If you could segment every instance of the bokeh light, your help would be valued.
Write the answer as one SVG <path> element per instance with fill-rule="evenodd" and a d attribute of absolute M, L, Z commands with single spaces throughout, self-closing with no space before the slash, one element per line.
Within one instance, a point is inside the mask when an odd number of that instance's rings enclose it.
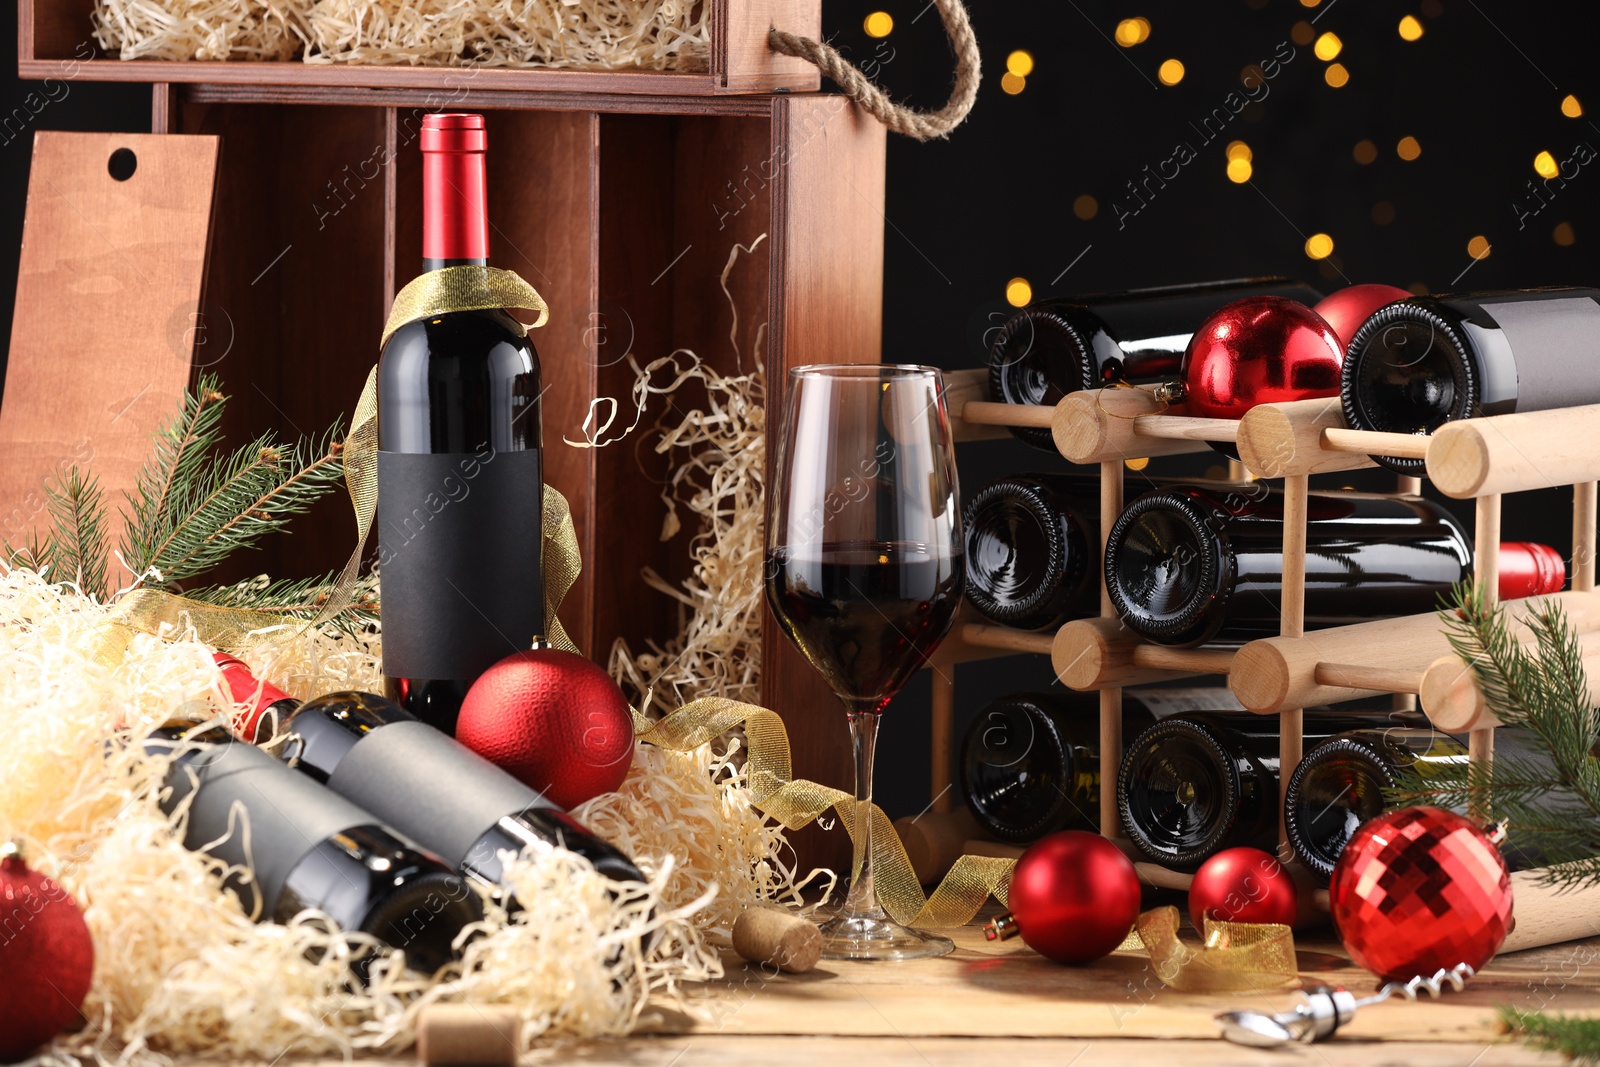
<path fill-rule="evenodd" d="M 882 38 L 887 36 L 892 32 L 894 24 L 893 18 L 887 11 L 873 11 L 865 17 L 863 24 L 865 32 L 870 36 L 876 38 Z"/>
<path fill-rule="evenodd" d="M 1241 184 L 1249 181 L 1253 174 L 1253 166 L 1251 160 L 1247 158 L 1230 159 L 1225 170 L 1230 181 Z"/>
<path fill-rule="evenodd" d="M 1491 247 L 1487 238 L 1482 235 L 1476 235 L 1470 239 L 1467 245 L 1467 250 L 1474 260 L 1482 260 L 1490 254 Z"/>
<path fill-rule="evenodd" d="M 1032 290 L 1031 285 L 1025 277 L 1014 277 L 1006 284 L 1005 293 L 1007 302 L 1013 307 L 1024 307 L 1032 301 Z"/>
<path fill-rule="evenodd" d="M 1140 458 L 1131 458 L 1124 461 L 1126 468 L 1132 471 L 1142 471 L 1147 467 L 1150 461 L 1148 457 L 1142 457 Z"/>
<path fill-rule="evenodd" d="M 1320 5 L 1321 0 L 1300 0 L 1301 6 L 1308 8 L 1314 8 Z"/>
<path fill-rule="evenodd" d="M 1291 39 L 1295 44 L 1302 47 L 1310 44 L 1314 38 L 1316 33 L 1314 26 L 1309 22 L 1303 20 L 1294 24 L 1290 32 Z"/>
<path fill-rule="evenodd" d="M 1073 211 L 1076 217 L 1085 221 L 1093 219 L 1098 213 L 1099 207 L 1097 199 L 1093 196 L 1088 194 L 1083 194 L 1074 199 L 1073 206 Z"/>
<path fill-rule="evenodd" d="M 1360 165 L 1368 165 L 1376 161 L 1378 154 L 1377 145 L 1371 139 L 1364 139 L 1356 144 L 1353 148 L 1352 153 L 1355 162 Z"/>
<path fill-rule="evenodd" d="M 1161 63 L 1158 72 L 1158 78 L 1164 85 L 1173 86 L 1181 82 L 1185 74 L 1185 69 L 1183 63 L 1174 57 Z"/>
<path fill-rule="evenodd" d="M 1581 104 L 1575 95 L 1569 94 L 1563 98 L 1561 105 L 1561 111 L 1566 117 L 1573 118 L 1581 117 L 1584 113 Z"/>
<path fill-rule="evenodd" d="M 1396 148 L 1397 153 L 1403 161 L 1413 161 L 1419 158 L 1422 150 L 1420 144 L 1416 138 L 1411 136 L 1406 136 L 1399 141 Z"/>
<path fill-rule="evenodd" d="M 1241 140 L 1236 140 L 1229 143 L 1226 147 L 1226 157 L 1229 161 L 1242 160 L 1248 162 L 1253 160 L 1253 153 L 1248 144 Z"/>
<path fill-rule="evenodd" d="M 1559 175 L 1559 166 L 1553 155 L 1548 151 L 1541 151 L 1534 157 L 1533 168 L 1540 177 L 1547 179 L 1553 179 Z"/>
<path fill-rule="evenodd" d="M 1334 241 L 1327 233 L 1317 233 L 1310 236 L 1305 243 L 1305 252 L 1308 257 L 1314 260 L 1322 260 L 1331 255 L 1334 249 Z"/>
<path fill-rule="evenodd" d="M 1335 59 L 1340 53 L 1342 49 L 1342 41 L 1337 35 L 1331 32 L 1325 32 L 1316 39 L 1313 51 L 1317 58 L 1326 62 Z"/>
<path fill-rule="evenodd" d="M 1407 14 L 1401 19 L 1398 25 L 1399 36 L 1404 40 L 1410 42 L 1420 39 L 1424 33 L 1424 28 L 1421 22 L 1415 16 Z"/>
<path fill-rule="evenodd" d="M 1324 74 L 1326 83 L 1332 88 L 1340 88 L 1347 84 L 1350 76 L 1344 65 L 1336 62 L 1329 65 Z"/>
<path fill-rule="evenodd" d="M 1151 23 L 1143 17 L 1132 17 L 1121 20 L 1117 25 L 1114 34 L 1116 42 L 1124 48 L 1133 47 L 1147 40 L 1151 31 Z"/>
<path fill-rule="evenodd" d="M 1008 71 L 1001 78 L 1001 87 L 1007 94 L 1016 95 L 1022 92 L 1026 85 L 1026 79 Z"/>
<path fill-rule="evenodd" d="M 1034 66 L 1034 59 L 1031 53 L 1025 50 L 1014 50 L 1007 57 L 1006 64 L 1008 72 L 1020 77 L 1024 78 L 1033 72 Z"/>
<path fill-rule="evenodd" d="M 1563 221 L 1555 226 L 1552 232 L 1552 239 L 1559 246 L 1567 247 L 1575 244 L 1575 232 L 1570 222 Z"/>

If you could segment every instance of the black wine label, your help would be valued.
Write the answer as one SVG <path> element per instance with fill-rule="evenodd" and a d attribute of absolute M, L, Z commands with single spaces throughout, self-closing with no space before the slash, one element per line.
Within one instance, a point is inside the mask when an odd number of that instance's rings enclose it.
<path fill-rule="evenodd" d="M 501 452 L 490 449 L 478 454 L 417 454 L 380 451 L 378 465 L 379 497 L 377 507 L 384 673 L 391 677 L 429 679 L 475 679 L 496 661 L 527 648 L 544 627 L 544 594 L 542 574 L 542 471 L 540 450 Z"/>

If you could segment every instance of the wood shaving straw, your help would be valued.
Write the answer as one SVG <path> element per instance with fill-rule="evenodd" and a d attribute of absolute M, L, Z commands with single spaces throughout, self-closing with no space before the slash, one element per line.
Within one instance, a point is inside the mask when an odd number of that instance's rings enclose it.
<path fill-rule="evenodd" d="M 688 549 L 694 566 L 689 577 L 676 587 L 649 567 L 641 573 L 646 584 L 680 603 L 680 632 L 664 645 L 650 642 L 647 651 L 636 654 L 620 638 L 611 651 L 610 672 L 639 692 L 646 713 L 659 691 L 668 711 L 699 696 L 718 696 L 755 703 L 759 698 L 766 437 L 765 378 L 761 369 L 725 376 L 688 349 L 680 349 L 642 369 L 629 357 L 637 378 L 633 394 L 636 427 L 651 395 L 670 396 L 692 381 L 703 385 L 706 401 L 672 424 L 658 423 L 661 436 L 654 450 L 676 461 L 661 497 L 666 509 L 660 540 L 669 540 L 681 530 L 680 505 L 699 523 Z M 741 252 L 750 253 L 766 238 L 764 233 L 748 246 L 734 245 L 719 280 L 733 316 L 729 337 L 739 364 L 744 358 L 739 339 L 739 313 L 726 281 Z M 756 327 L 752 357 L 758 369 L 762 362 L 766 323 Z M 657 372 L 669 368 L 670 381 L 655 385 Z"/>
<path fill-rule="evenodd" d="M 22 841 L 34 865 L 54 877 L 83 905 L 98 953 L 84 1031 L 56 1042 L 61 1057 L 139 1063 L 192 1054 L 271 1060 L 287 1051 L 300 1055 L 402 1050 L 413 1041 L 418 1011 L 435 1000 L 512 1003 L 526 1021 L 525 1040 L 619 1035 L 628 1032 L 653 995 L 678 1000 L 683 984 L 721 977 L 721 963 L 703 931 L 729 922 L 740 905 L 760 899 L 798 900 L 782 832 L 756 814 L 730 753 L 665 753 L 644 745 L 621 792 L 592 800 L 578 814 L 639 859 L 650 881 L 621 890 L 569 853 L 531 854 L 512 861 L 512 876 L 525 910 L 510 918 L 493 906 L 459 964 L 430 979 L 407 971 L 395 957 L 376 961 L 367 987 L 351 982 L 352 956 L 376 948 L 334 935 L 309 912 L 288 925 L 255 924 L 220 887 L 218 864 L 181 846 L 181 810 L 168 819 L 155 802 L 165 763 L 138 743 L 150 729 L 174 717 L 201 721 L 231 714 L 210 651 L 187 634 L 135 636 L 121 665 L 112 670 L 95 661 L 106 607 L 26 570 L 0 568 L 0 793 L 0 837 Z M 302 697 L 350 686 L 376 687 L 379 671 L 377 637 L 304 632 L 245 655 L 258 674 Z M 647 952 L 639 938 L 657 931 Z"/>
<path fill-rule="evenodd" d="M 709 62 L 708 4 L 692 0 L 95 0 L 96 37 L 103 48 L 124 58 L 289 60 L 298 53 L 305 62 L 392 65 L 581 68 L 590 69 L 705 70 Z"/>

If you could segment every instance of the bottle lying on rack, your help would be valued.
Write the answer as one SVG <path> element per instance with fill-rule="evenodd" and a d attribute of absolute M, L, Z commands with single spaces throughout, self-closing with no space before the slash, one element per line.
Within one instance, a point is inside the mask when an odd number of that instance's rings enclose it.
<path fill-rule="evenodd" d="M 426 723 L 452 734 L 461 703 L 475 678 L 509 652 L 530 648 L 534 637 L 545 632 L 541 547 L 542 512 L 541 381 L 539 359 L 523 325 L 502 307 L 423 313 L 396 328 L 383 347 L 378 370 L 378 512 L 384 624 L 383 660 L 387 694 Z M 422 155 L 424 272 L 486 266 L 488 253 L 485 166 L 486 132 L 481 114 L 425 114 L 419 137 Z M 441 293 L 450 294 L 477 275 L 437 275 Z"/>
<path fill-rule="evenodd" d="M 234 701 L 254 706 L 253 716 L 235 727 L 244 740 L 265 740 L 275 732 L 289 735 L 277 754 L 298 771 L 369 810 L 479 884 L 492 890 L 503 883 L 502 851 L 520 854 L 525 847 L 559 847 L 586 857 L 599 872 L 615 880 L 643 881 L 643 875 L 629 858 L 519 780 L 383 697 L 361 692 L 336 692 L 301 702 L 254 677 L 246 664 L 222 653 L 217 660 Z"/>
<path fill-rule="evenodd" d="M 963 740 L 959 756 L 960 780 L 968 810 L 984 832 L 1001 841 L 1028 842 L 1061 829 L 1099 830 L 1100 787 L 1099 701 L 1096 694 L 1049 691 L 1008 694 L 991 702 L 974 719 Z M 1131 740 L 1163 716 L 1203 710 L 1243 710 L 1226 687 L 1123 691 L 1122 736 Z"/>
<path fill-rule="evenodd" d="M 1126 507 L 1108 534 L 1103 572 L 1114 610 L 1131 629 L 1152 641 L 1172 645 L 1195 645 L 1218 639 L 1242 641 L 1279 634 L 1283 575 L 1283 493 L 1257 482 L 1242 486 L 1171 485 L 1139 496 Z M 1317 491 L 1309 494 L 1304 595 L 1305 626 L 1310 629 L 1390 616 L 1433 612 L 1455 584 L 1472 575 L 1472 542 L 1459 522 L 1442 507 L 1419 497 Z M 1566 580 L 1564 558 L 1548 545 L 1502 542 L 1501 600 L 1558 592 Z"/>
<path fill-rule="evenodd" d="M 1548 288 L 1433 297 L 1414 297 L 1383 306 L 1364 322 L 1352 340 L 1342 372 L 1341 397 L 1346 423 L 1356 429 L 1428 435 L 1449 420 L 1600 403 L 1600 290 L 1588 288 Z M 1420 474 L 1426 464 L 1420 459 L 1374 456 L 1375 462 L 1406 474 Z"/>
<path fill-rule="evenodd" d="M 406 965 L 430 975 L 457 956 L 453 943 L 464 927 L 484 917 L 480 899 L 466 880 L 435 856 L 415 848 L 373 814 L 304 775 L 294 773 L 262 749 L 236 741 L 220 728 L 200 729 L 175 724 L 158 729 L 145 744 L 149 751 L 173 754 L 161 806 L 169 814 L 187 799 L 190 803 L 184 845 L 227 864 L 224 886 L 236 894 L 245 912 L 260 921 L 286 922 L 308 908 L 326 913 L 345 932 L 364 932 L 405 953 Z"/>
<path fill-rule="evenodd" d="M 967 599 L 978 612 L 997 624 L 1027 630 L 1051 628 L 1071 618 L 1097 614 L 1099 605 L 1099 576 L 1093 564 L 1099 547 L 1099 479 L 1093 475 L 1040 473 L 1005 477 L 980 490 L 966 506 L 963 518 L 967 565 Z"/>
<path fill-rule="evenodd" d="M 1162 719 L 1129 742 L 1117 777 L 1118 805 L 1123 827 L 1133 844 L 1150 859 L 1174 869 L 1191 870 L 1221 849 L 1246 845 L 1275 853 L 1280 809 L 1278 801 L 1279 717 L 1239 713 L 1191 713 Z M 1396 721 L 1392 712 L 1377 712 L 1364 716 L 1351 713 L 1304 715 L 1303 737 L 1306 748 L 1337 733 L 1383 726 L 1395 721 L 1424 725 L 1419 716 Z"/>
<path fill-rule="evenodd" d="M 1069 393 L 1119 382 L 1138 384 L 1164 382 L 1176 378 L 1192 334 L 1207 317 L 1229 303 L 1251 296 L 1282 296 L 1310 306 L 1322 298 L 1318 291 L 1288 278 L 1268 277 L 1037 301 L 1009 318 L 994 339 L 988 355 L 992 397 L 1001 402 L 1052 405 Z M 1020 427 L 1011 429 L 1016 436 L 1052 453 L 1056 451 L 1049 429 Z"/>
<path fill-rule="evenodd" d="M 1389 725 L 1339 734 L 1308 749 L 1290 777 L 1285 790 L 1284 821 L 1289 843 L 1299 861 L 1326 885 L 1343 848 L 1362 824 L 1388 809 L 1387 794 L 1399 785 L 1403 770 L 1412 770 L 1427 778 L 1432 768 L 1457 767 L 1468 763 L 1467 741 L 1425 725 Z M 1515 870 L 1543 865 L 1543 858 L 1516 847 L 1516 827 L 1512 824 L 1507 842 L 1500 849 Z M 1519 730 L 1496 730 L 1496 753 L 1527 755 L 1532 747 L 1519 740 Z"/>

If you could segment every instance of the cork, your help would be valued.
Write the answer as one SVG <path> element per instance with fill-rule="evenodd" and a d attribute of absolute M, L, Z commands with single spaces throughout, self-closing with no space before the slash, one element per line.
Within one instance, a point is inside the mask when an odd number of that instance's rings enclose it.
<path fill-rule="evenodd" d="M 968 838 L 978 837 L 978 826 L 967 808 L 958 808 L 950 812 L 925 812 L 915 817 L 903 817 L 892 824 L 899 835 L 917 880 L 925 885 L 935 883 L 944 877 L 958 858 L 965 853 L 964 846 Z"/>
<path fill-rule="evenodd" d="M 418 1026 L 417 1053 L 424 1064 L 446 1067 L 467 1067 L 471 1065 L 513 1065 L 518 1061 L 522 1023 L 516 1010 L 506 1006 L 457 1003 L 431 1005 L 422 1012 Z"/>
<path fill-rule="evenodd" d="M 789 973 L 804 973 L 815 967 L 821 956 L 823 939 L 819 928 L 808 919 L 791 913 L 768 908 L 752 908 L 741 913 L 732 929 L 733 947 L 740 957 L 752 963 L 769 964 Z"/>

